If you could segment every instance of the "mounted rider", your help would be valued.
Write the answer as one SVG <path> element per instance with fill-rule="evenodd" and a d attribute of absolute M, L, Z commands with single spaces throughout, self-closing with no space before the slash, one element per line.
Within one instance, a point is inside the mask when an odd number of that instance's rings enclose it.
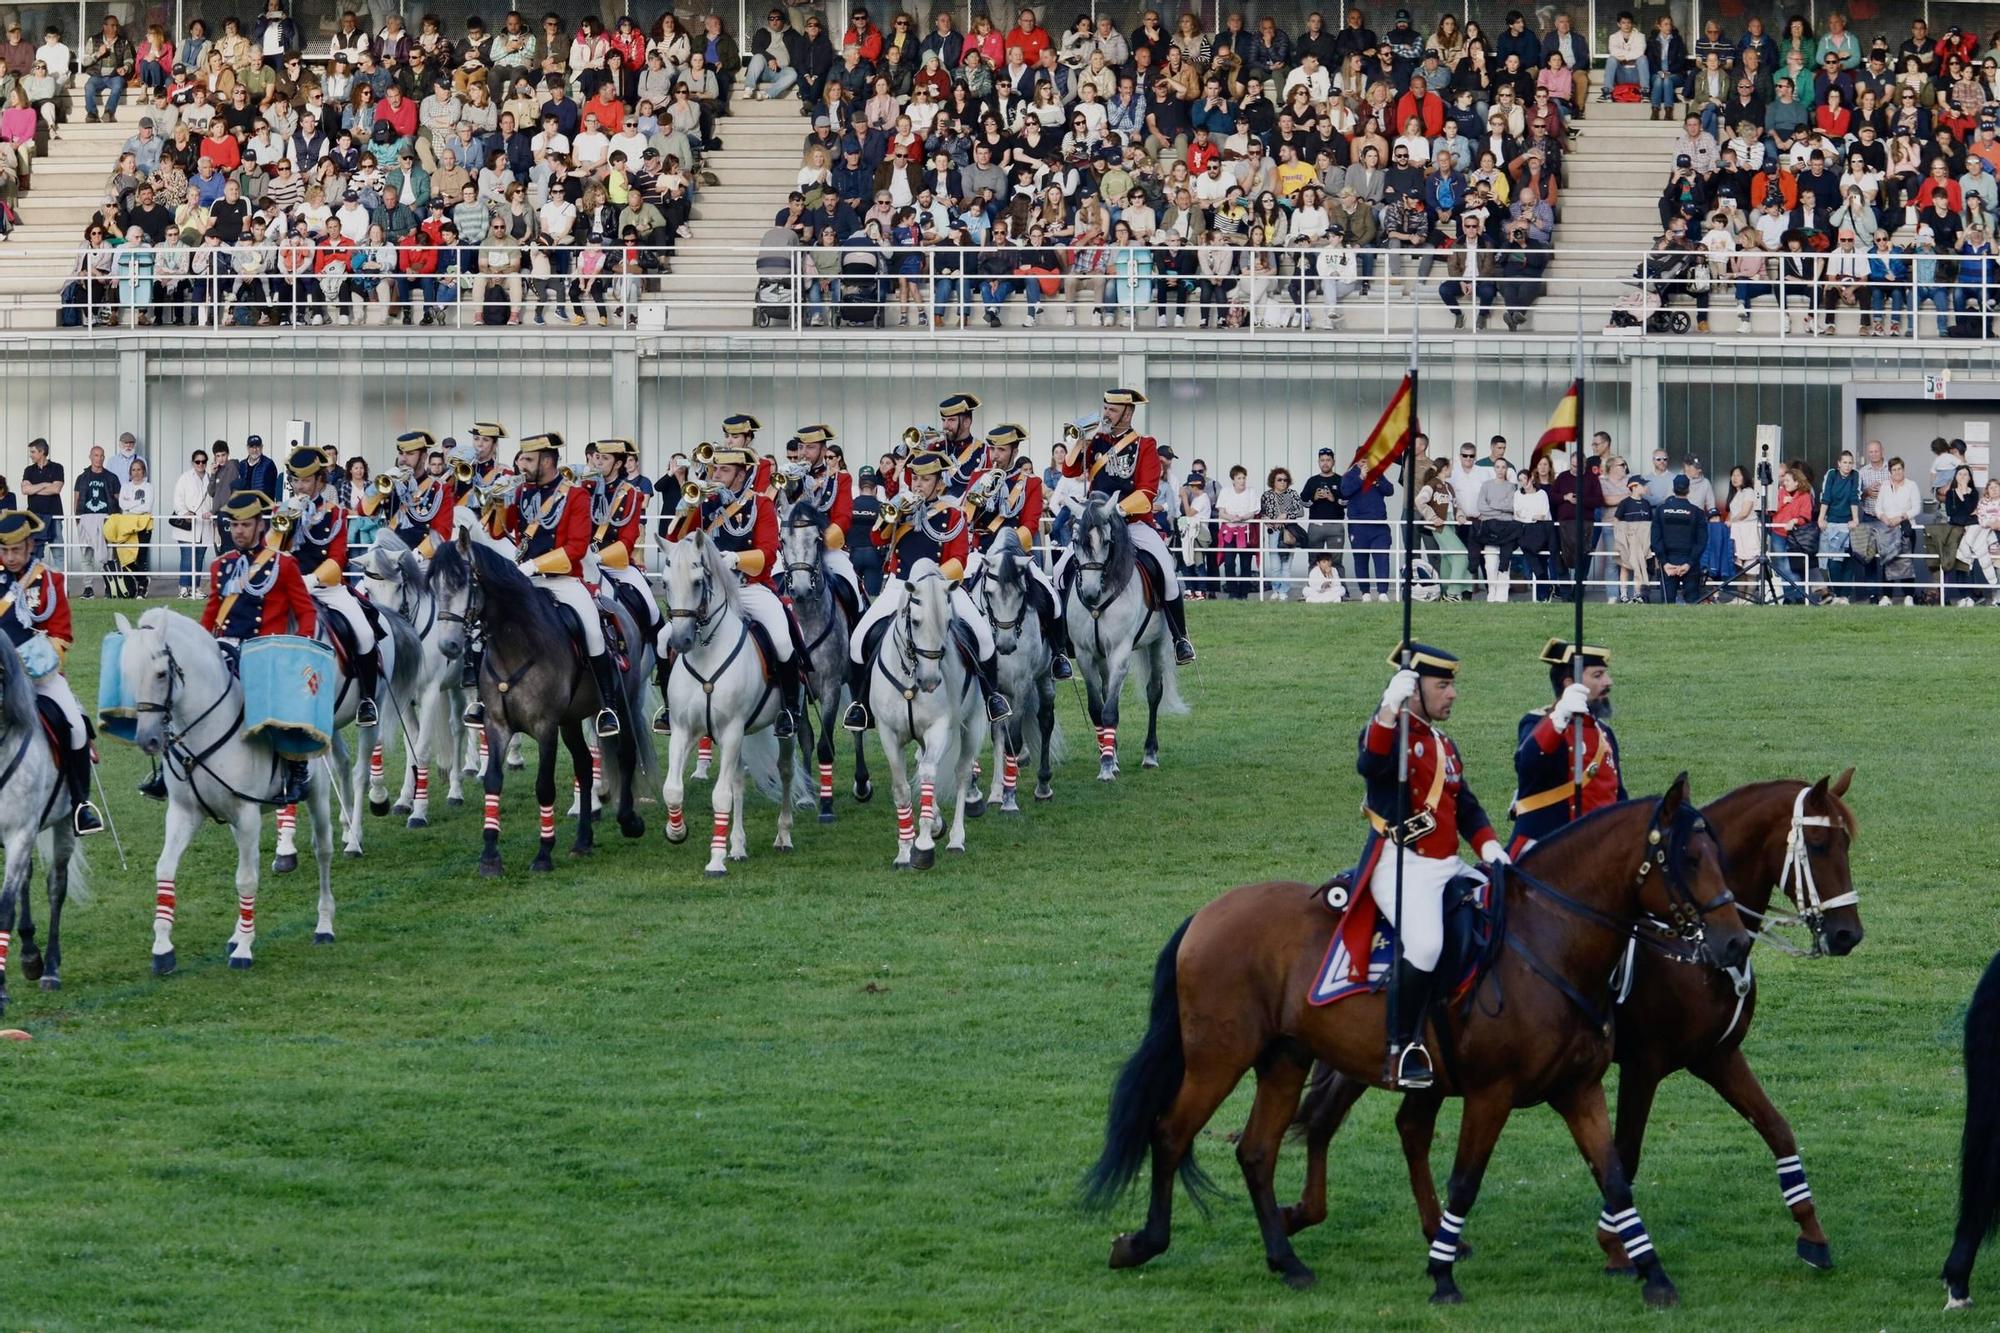
<path fill-rule="evenodd" d="M 436 443 L 430 432 L 418 430 L 403 433 L 396 439 L 398 470 L 378 476 L 373 493 L 361 497 L 356 506 L 364 516 L 383 515 L 385 523 L 405 545 L 427 561 L 440 544 L 452 538 L 455 509 L 450 478 L 430 475 L 427 460 Z"/>
<path fill-rule="evenodd" d="M 807 666 L 802 637 L 788 606 L 777 596 L 773 575 L 780 562 L 777 505 L 768 491 L 772 468 L 749 443 L 759 425 L 754 417 L 739 413 L 724 420 L 725 442 L 712 450 L 705 481 L 687 486 L 668 539 L 677 541 L 700 529 L 716 545 L 739 578 L 738 600 L 770 661 L 780 697 L 780 712 L 772 730 L 779 740 L 793 736 L 803 707 L 803 674 Z M 655 731 L 670 732 L 665 689 L 667 666 L 662 652 L 661 681 L 662 710 L 655 723 Z"/>
<path fill-rule="evenodd" d="M 512 475 L 497 457 L 498 442 L 508 434 L 498 422 L 483 421 L 471 423 L 469 441 L 451 449 L 448 460 L 451 466 L 451 492 L 454 511 L 453 529 L 463 528 L 477 532 L 483 529 L 492 536 L 491 527 L 482 517 L 482 500 L 496 484 Z"/>
<path fill-rule="evenodd" d="M 347 630 L 351 670 L 359 697 L 356 724 L 369 729 L 379 724 L 377 700 L 382 669 L 375 625 L 346 581 L 349 515 L 328 486 L 329 471 L 323 452 L 309 447 L 296 448 L 285 463 L 293 494 L 274 514 L 273 526 L 277 545 L 298 563 L 314 601 L 335 613 L 339 624 Z"/>
<path fill-rule="evenodd" d="M 998 689 L 994 642 L 991 628 L 961 582 L 969 552 L 969 521 L 962 506 L 945 493 L 945 476 L 951 461 L 940 452 L 925 452 L 908 460 L 905 486 L 883 509 L 870 536 L 873 543 L 886 548 L 882 590 L 854 630 L 850 647 L 849 687 L 853 699 L 842 722 L 850 731 L 863 732 L 874 724 L 866 703 L 875 631 L 903 608 L 908 596 L 907 574 L 919 561 L 933 560 L 948 583 L 953 616 L 973 642 L 976 668 L 990 723 L 999 723 L 1011 715 L 1011 707 Z"/>
<path fill-rule="evenodd" d="M 506 508 L 506 531 L 516 546 L 516 566 L 560 606 L 570 611 L 577 621 L 584 653 L 601 699 L 593 724 L 600 738 L 616 737 L 622 729 L 615 702 L 620 697 L 616 670 L 606 647 L 596 601 L 581 575 L 592 537 L 590 493 L 561 476 L 562 437 L 550 432 L 521 441 L 522 479 Z M 468 726 L 484 726 L 484 703 L 476 698 L 464 714 Z"/>
<path fill-rule="evenodd" d="M 1053 580 L 1033 556 L 1044 512 L 1044 487 L 1040 475 L 1019 449 L 1029 436 L 1025 428 L 1015 423 L 1002 423 L 989 432 L 982 457 L 972 471 L 961 494 L 970 519 L 970 542 L 973 550 L 966 582 L 971 585 L 983 576 L 985 560 L 1000 537 L 1010 531 L 1017 535 L 1030 579 L 1029 600 L 1041 624 L 1044 641 L 1051 646 L 1053 678 L 1067 681 L 1072 675 L 1065 618 L 1061 614 Z"/>
<path fill-rule="evenodd" d="M 11 642 L 38 695 L 56 704 L 67 724 L 61 740 L 61 768 L 73 809 L 72 829 L 79 835 L 97 834 L 104 825 L 88 798 L 92 771 L 91 739 L 84 715 L 62 669 L 74 634 L 65 576 L 44 566 L 35 554 L 36 539 L 46 526 L 40 518 L 29 511 L 0 512 L 0 631 Z"/>
<path fill-rule="evenodd" d="M 787 506 L 802 502 L 811 504 L 826 519 L 824 561 L 838 599 L 845 611 L 850 628 L 857 622 L 866 599 L 847 547 L 853 507 L 853 476 L 842 467 L 831 444 L 837 437 L 829 425 L 817 424 L 803 426 L 790 444 L 796 443 L 796 465 L 803 472 L 780 470 L 781 496 Z"/>
<path fill-rule="evenodd" d="M 594 440 L 590 447 L 597 461 L 598 482 L 592 489 L 592 558 L 607 605 L 611 604 L 615 588 L 625 590 L 627 609 L 632 613 L 638 630 L 649 639 L 663 626 L 658 607 L 640 564 L 644 518 L 649 496 L 625 476 L 625 460 L 637 456 L 637 445 L 623 438 Z"/>
<path fill-rule="evenodd" d="M 1517 858 L 1528 848 L 1584 814 L 1627 799 L 1617 738 L 1608 724 L 1612 711 L 1609 649 L 1551 638 L 1541 652 L 1556 698 L 1552 705 L 1528 713 L 1520 720 L 1514 762 L 1518 782 L 1510 813 L 1514 824 L 1509 853 Z M 1575 781 L 1575 737 L 1569 728 L 1579 728 L 1584 766 L 1581 788 Z"/>
<path fill-rule="evenodd" d="M 1367 887 L 1382 918 L 1396 924 L 1402 943 L 1400 966 L 1391 980 L 1396 1027 L 1388 1036 L 1397 1086 L 1415 1090 L 1433 1082 L 1433 1065 L 1422 1040 L 1422 1023 L 1433 992 L 1444 941 L 1443 900 L 1448 884 L 1471 869 L 1457 853 L 1461 837 L 1487 863 L 1506 863 L 1508 859 L 1467 780 L 1457 747 L 1438 727 L 1449 718 L 1457 695 L 1458 658 L 1442 649 L 1411 642 L 1407 667 L 1400 650 L 1388 659 L 1397 669 L 1359 740 L 1357 768 L 1367 787 L 1364 811 L 1369 827 L 1352 884 Z M 1398 751 L 1399 719 L 1407 708 L 1407 787 L 1403 786 Z M 1397 916 L 1397 856 L 1381 854 L 1391 844 L 1402 850 L 1401 920 Z M 1398 825 L 1390 823 L 1400 809 L 1408 812 Z"/>
<path fill-rule="evenodd" d="M 1157 576 L 1178 663 L 1194 662 L 1196 653 L 1187 634 L 1185 608 L 1173 561 L 1160 531 L 1153 521 L 1155 495 L 1162 482 L 1163 471 L 1155 438 L 1138 434 L 1131 425 L 1137 407 L 1149 401 L 1141 391 L 1115 387 L 1105 391 L 1099 429 L 1070 452 L 1062 466 L 1063 475 L 1086 478 L 1086 490 L 1112 497 L 1126 517 L 1137 555 Z M 1073 577 L 1071 552 L 1065 551 L 1058 564 L 1056 583 L 1065 595 Z"/>
<path fill-rule="evenodd" d="M 239 490 L 231 495 L 217 513 L 225 523 L 228 546 L 209 567 L 209 595 L 200 622 L 224 646 L 234 647 L 252 638 L 286 634 L 313 639 L 318 629 L 318 607 L 309 593 L 297 561 L 270 539 L 270 521 L 275 506 L 261 491 Z M 308 772 L 305 760 L 289 760 L 286 784 L 275 804 L 292 805 L 304 799 Z M 147 795 L 165 796 L 163 780 L 157 791 L 142 787 Z"/>

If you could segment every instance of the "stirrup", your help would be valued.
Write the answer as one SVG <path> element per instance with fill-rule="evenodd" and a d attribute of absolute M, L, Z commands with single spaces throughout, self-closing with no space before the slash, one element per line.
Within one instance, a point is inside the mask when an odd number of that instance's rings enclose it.
<path fill-rule="evenodd" d="M 1398 1088 L 1408 1090 L 1423 1090 L 1431 1088 L 1435 1080 L 1434 1071 L 1428 1051 L 1421 1041 L 1412 1041 L 1397 1053 L 1395 1065 L 1395 1083 Z"/>
<path fill-rule="evenodd" d="M 86 799 L 76 805 L 73 814 L 73 831 L 80 836 L 88 836 L 103 831 L 104 825 L 93 804 Z"/>
<path fill-rule="evenodd" d="M 375 701 L 371 698 L 363 698 L 357 706 L 356 725 L 361 728 L 373 728 L 379 726 L 379 712 Z"/>
<path fill-rule="evenodd" d="M 1059 681 L 1072 679 L 1073 669 L 1068 656 L 1062 653 L 1054 653 L 1052 663 L 1052 672 L 1053 678 Z"/>
<path fill-rule="evenodd" d="M 781 708 L 773 724 L 773 735 L 775 739 L 782 740 L 790 739 L 796 734 L 796 720 L 791 708 Z"/>
<path fill-rule="evenodd" d="M 851 732 L 860 733 L 868 731 L 873 725 L 866 704 L 859 700 L 851 701 L 843 717 L 843 727 Z"/>
<path fill-rule="evenodd" d="M 462 724 L 471 729 L 482 729 L 486 723 L 486 713 L 483 701 L 475 700 L 467 705 L 462 714 Z"/>
<path fill-rule="evenodd" d="M 615 710 L 607 707 L 599 710 L 594 720 L 594 726 L 599 739 L 615 737 L 621 734 L 621 723 Z"/>
<path fill-rule="evenodd" d="M 1186 635 L 1175 636 L 1174 647 L 1177 664 L 1184 665 L 1194 662 L 1197 656 L 1190 639 Z"/>
<path fill-rule="evenodd" d="M 671 722 L 668 709 L 663 706 L 654 716 L 651 725 L 652 732 L 657 735 L 668 736 L 672 734 Z"/>
<path fill-rule="evenodd" d="M 988 694 L 986 700 L 989 724 L 996 724 L 1006 721 L 1014 714 L 1010 704 L 1003 695 L 996 691 Z"/>

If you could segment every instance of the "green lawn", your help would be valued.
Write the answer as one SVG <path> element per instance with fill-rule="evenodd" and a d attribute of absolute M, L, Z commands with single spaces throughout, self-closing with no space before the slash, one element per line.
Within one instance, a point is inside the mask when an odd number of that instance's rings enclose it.
<path fill-rule="evenodd" d="M 66 919 L 65 990 L 45 995 L 16 974 L 8 1017 L 37 1040 L 1 1046 L 8 1224 L 0 1230 L 0 1328 L 1079 1327 L 1650 1327 L 1636 1285 L 1598 1277 L 1590 1179 L 1552 1112 L 1522 1112 L 1503 1139 L 1471 1223 L 1463 1309 L 1435 1312 L 1384 1096 L 1366 1098 L 1334 1150 L 1333 1223 L 1300 1239 L 1320 1287 L 1295 1296 L 1269 1276 L 1225 1138 L 1248 1108 L 1240 1089 L 1201 1144 L 1225 1201 L 1207 1220 L 1182 1204 L 1174 1249 L 1138 1273 L 1105 1269 L 1109 1237 L 1142 1215 L 1135 1197 L 1109 1223 L 1078 1213 L 1073 1185 L 1096 1152 L 1109 1079 L 1141 1034 L 1153 956 L 1181 917 L 1235 882 L 1327 874 L 1359 845 L 1353 738 L 1384 682 L 1396 607 L 1196 606 L 1201 661 L 1183 680 L 1194 714 L 1164 723 L 1164 768 L 1143 773 L 1130 709 L 1124 778 L 1097 785 L 1079 695 L 1063 695 L 1072 753 L 1052 804 L 971 825 L 969 853 L 924 876 L 890 874 L 894 820 L 886 792 L 824 829 L 806 817 L 792 858 L 770 853 L 771 807 L 752 807 L 752 859 L 719 884 L 700 877 L 706 842 L 623 844 L 528 877 L 533 808 L 518 777 L 509 790 L 506 879 L 476 879 L 477 801 L 417 833 L 374 820 L 365 860 L 336 863 L 339 944 L 315 949 L 309 876 L 266 881 L 255 971 L 227 970 L 231 851 L 222 830 L 206 830 L 180 872 L 179 976 L 148 977 L 152 882 L 162 811 L 132 795 L 138 756 L 111 744 L 104 773 L 132 864 L 120 871 L 107 836 L 92 843 L 96 898 Z M 1858 767 L 1856 868 L 1869 936 L 1852 958 L 1806 962 L 1759 952 L 1764 997 L 1748 1051 L 1799 1136 L 1839 1270 L 1805 1270 L 1762 1142 L 1706 1089 L 1683 1075 L 1661 1091 L 1637 1197 L 1685 1302 L 1677 1327 L 1905 1328 L 1938 1322 L 1962 1087 L 1956 1048 L 1963 1002 L 1996 943 L 1987 707 L 1996 627 L 1990 611 L 1593 608 L 1591 637 L 1615 646 L 1618 714 L 1634 791 L 1658 790 L 1684 767 L 1705 799 L 1748 780 Z M 1562 608 L 1422 607 L 1418 632 L 1468 659 L 1454 731 L 1491 810 L 1505 805 L 1514 718 L 1546 698 L 1537 648 L 1569 623 Z M 85 605 L 71 672 L 89 698 L 107 613 Z M 1297 1151 L 1281 1168 L 1281 1197 L 1297 1190 Z"/>

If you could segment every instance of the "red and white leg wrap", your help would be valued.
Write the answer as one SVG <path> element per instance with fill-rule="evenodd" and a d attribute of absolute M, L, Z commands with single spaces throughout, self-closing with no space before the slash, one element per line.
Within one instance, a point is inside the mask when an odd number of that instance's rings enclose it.
<path fill-rule="evenodd" d="M 819 785 L 819 797 L 823 800 L 831 800 L 833 796 L 833 766 L 831 762 L 822 762 L 818 765 Z"/>
<path fill-rule="evenodd" d="M 479 762 L 482 772 L 489 761 L 489 744 L 485 730 L 482 728 L 478 733 L 478 742 Z"/>
<path fill-rule="evenodd" d="M 542 840 L 547 841 L 553 840 L 555 836 L 555 811 L 553 805 L 538 805 L 539 835 Z"/>
<path fill-rule="evenodd" d="M 601 748 L 596 745 L 589 746 L 593 787 L 594 791 L 602 782 L 602 755 Z"/>
<path fill-rule="evenodd" d="M 169 879 L 156 881 L 156 921 L 171 926 L 174 922 L 176 903 L 175 882 Z"/>
<path fill-rule="evenodd" d="M 684 836 L 685 823 L 682 806 L 668 806 L 667 811 L 667 830 L 670 837 L 677 841 Z"/>
<path fill-rule="evenodd" d="M 382 782 L 384 774 L 383 746 L 377 745 L 371 749 L 370 764 L 370 777 L 371 781 L 378 784 Z"/>
<path fill-rule="evenodd" d="M 253 897 L 239 895 L 239 909 L 237 927 L 239 933 L 250 934 L 254 932 L 254 922 L 255 910 Z"/>
<path fill-rule="evenodd" d="M 428 766 L 418 764 L 415 768 L 414 785 L 414 799 L 419 802 L 428 801 L 429 773 Z"/>
<path fill-rule="evenodd" d="M 276 826 L 279 834 L 289 834 L 295 831 L 297 819 L 297 805 L 287 805 L 279 808 L 276 817 Z"/>
<path fill-rule="evenodd" d="M 920 803 L 921 817 L 927 822 L 936 822 L 937 812 L 933 783 L 923 782 L 920 789 Z"/>
<path fill-rule="evenodd" d="M 703 736 L 698 740 L 697 759 L 700 764 L 707 764 L 712 761 L 713 745 L 711 737 Z"/>
<path fill-rule="evenodd" d="M 1101 726 L 1096 728 L 1097 739 L 1101 758 L 1110 758 L 1115 757 L 1116 747 L 1116 727 Z"/>
<path fill-rule="evenodd" d="M 711 842 L 711 854 L 720 854 L 726 850 L 728 844 L 730 825 L 730 814 L 726 811 L 715 812 Z"/>
<path fill-rule="evenodd" d="M 1003 788 L 1007 791 L 1012 791 L 1016 789 L 1019 769 L 1018 757 L 1010 753 L 1005 756 L 1003 766 Z"/>
<path fill-rule="evenodd" d="M 913 840 L 915 835 L 913 806 L 905 805 L 899 805 L 896 810 L 897 825 L 899 841 L 907 842 Z"/>
<path fill-rule="evenodd" d="M 11 936 L 7 930 L 0 930 L 0 978 L 4 978 L 9 953 Z"/>
<path fill-rule="evenodd" d="M 500 798 L 497 792 L 485 795 L 483 831 L 496 834 L 500 832 Z"/>

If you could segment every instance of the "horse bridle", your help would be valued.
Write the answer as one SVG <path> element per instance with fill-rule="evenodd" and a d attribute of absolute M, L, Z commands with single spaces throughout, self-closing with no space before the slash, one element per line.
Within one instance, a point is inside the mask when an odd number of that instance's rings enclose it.
<path fill-rule="evenodd" d="M 697 644 L 705 646 L 712 640 L 714 631 L 711 627 L 716 618 L 716 608 L 712 607 L 710 601 L 714 589 L 705 561 L 701 573 L 699 595 L 695 607 L 686 609 L 676 608 L 670 604 L 666 612 L 667 623 L 683 620 L 691 621 L 695 630 Z"/>
<path fill-rule="evenodd" d="M 162 632 L 160 652 L 167 662 L 167 687 L 162 701 L 136 700 L 132 706 L 136 714 L 159 714 L 163 717 L 161 760 L 170 767 L 178 763 L 180 775 L 209 819 L 217 824 L 229 822 L 209 805 L 192 779 L 197 770 L 238 800 L 260 805 L 276 805 L 275 799 L 252 796 L 237 789 L 213 769 L 207 762 L 240 731 L 246 713 L 240 695 L 235 719 L 209 745 L 198 751 L 191 750 L 185 740 L 230 699 L 232 691 L 225 686 L 215 701 L 184 726 L 173 726 L 173 704 L 176 685 L 186 685 L 185 674 Z M 274 777 L 279 761 L 274 751 L 273 762 Z"/>
<path fill-rule="evenodd" d="M 1844 823 L 1832 816 L 1805 814 L 1805 803 L 1813 788 L 1803 786 L 1794 799 L 1785 855 L 1778 880 L 1778 891 L 1798 910 L 1793 914 L 1738 908 L 1739 913 L 1759 922 L 1754 938 L 1766 941 L 1782 952 L 1804 957 L 1819 957 L 1825 953 L 1823 942 L 1826 915 L 1836 909 L 1858 905 L 1858 891 L 1851 889 L 1832 898 L 1822 898 L 1811 862 L 1812 849 L 1806 840 L 1806 829 L 1844 827 Z M 1811 945 L 1804 950 L 1771 933 L 1774 928 L 1803 924 L 1810 933 Z"/>
<path fill-rule="evenodd" d="M 949 639 L 936 650 L 926 649 L 917 644 L 914 631 L 914 586 L 910 586 L 896 615 L 901 622 L 901 646 L 906 667 L 914 677 L 918 660 L 942 662 L 949 645 Z M 936 575 L 927 575 L 925 581 L 931 581 Z"/>
<path fill-rule="evenodd" d="M 981 582 L 980 605 L 992 629 L 999 632 L 1013 633 L 1021 629 L 1030 610 L 1030 599 L 1024 586 L 1021 602 L 1021 611 L 1011 620 L 1002 620 L 991 606 L 991 590 L 996 584 L 996 562 L 989 557 Z"/>

